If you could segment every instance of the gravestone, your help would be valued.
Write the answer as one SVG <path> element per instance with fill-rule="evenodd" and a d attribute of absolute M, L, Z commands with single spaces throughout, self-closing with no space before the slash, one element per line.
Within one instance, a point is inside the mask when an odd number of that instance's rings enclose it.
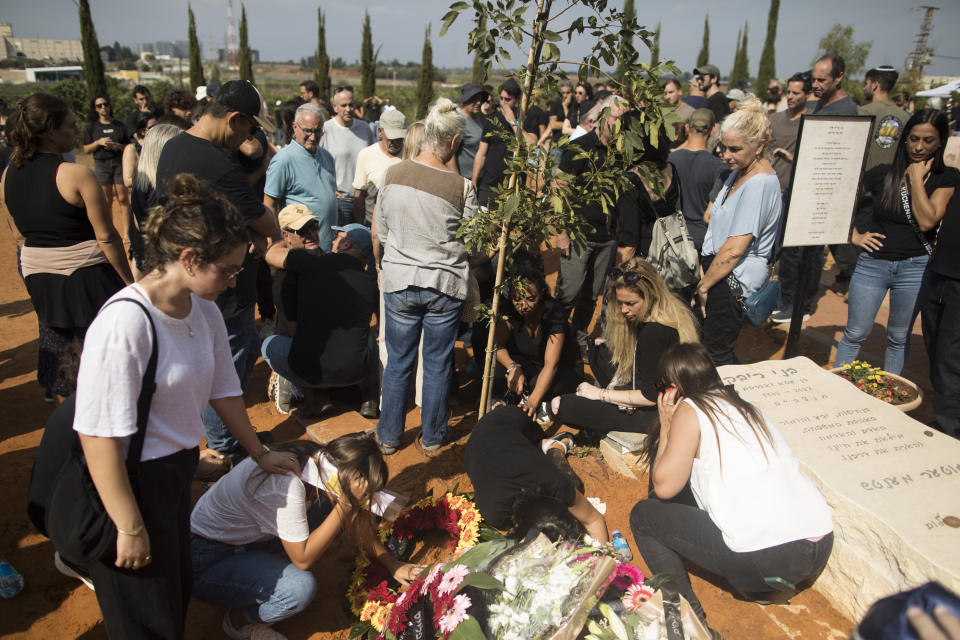
<path fill-rule="evenodd" d="M 780 427 L 806 474 L 814 481 L 830 505 L 835 529 L 835 547 L 826 569 L 814 586 L 841 612 L 858 622 L 874 600 L 934 579 L 955 592 L 960 592 L 960 529 L 946 525 L 960 516 L 960 442 L 917 422 L 899 410 L 858 390 L 855 386 L 802 357 L 754 364 L 719 367 L 720 375 L 746 399 L 756 404 Z"/>

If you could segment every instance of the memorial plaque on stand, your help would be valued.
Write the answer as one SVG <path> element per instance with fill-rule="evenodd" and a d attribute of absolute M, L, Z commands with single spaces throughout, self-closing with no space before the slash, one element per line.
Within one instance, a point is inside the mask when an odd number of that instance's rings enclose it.
<path fill-rule="evenodd" d="M 813 116 L 803 115 L 800 122 L 787 211 L 783 246 L 803 246 L 847 243 L 856 206 L 873 120 L 873 116 Z"/>
<path fill-rule="evenodd" d="M 814 481 L 829 503 L 834 523 L 835 542 L 830 561 L 814 587 L 851 620 L 859 620 L 876 599 L 935 579 L 954 592 L 960 592 L 960 528 L 949 526 L 960 517 L 960 442 L 914 420 L 896 408 L 865 393 L 804 357 L 719 368 L 722 378 L 748 400 L 756 404 L 782 430 L 804 473 Z"/>

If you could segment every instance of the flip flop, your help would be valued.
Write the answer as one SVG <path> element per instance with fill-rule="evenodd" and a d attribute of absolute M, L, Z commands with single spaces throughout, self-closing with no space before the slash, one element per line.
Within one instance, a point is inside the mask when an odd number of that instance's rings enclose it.
<path fill-rule="evenodd" d="M 564 455 L 567 454 L 574 444 L 572 435 L 568 432 L 563 432 L 546 439 L 541 442 L 541 448 L 544 454 L 548 454 L 553 447 L 554 443 L 560 444 Z"/>

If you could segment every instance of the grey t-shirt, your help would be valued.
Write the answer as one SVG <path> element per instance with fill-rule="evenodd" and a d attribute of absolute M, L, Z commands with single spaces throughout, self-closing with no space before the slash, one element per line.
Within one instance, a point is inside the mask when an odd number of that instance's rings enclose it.
<path fill-rule="evenodd" d="M 474 161 L 484 132 L 482 121 L 482 114 L 473 119 L 463 115 L 466 125 L 463 135 L 461 146 L 457 153 L 457 161 L 460 175 L 470 180 L 472 177 Z"/>
<path fill-rule="evenodd" d="M 685 149 L 676 149 L 669 154 L 669 162 L 674 165 L 679 178 L 681 193 L 681 208 L 689 232 L 699 252 L 702 246 L 707 227 L 704 220 L 704 213 L 710 201 L 710 193 L 717 179 L 729 172 L 720 160 L 708 151 L 693 151 Z"/>
<path fill-rule="evenodd" d="M 771 139 L 768 145 L 773 167 L 780 183 L 781 191 L 787 190 L 793 163 L 780 155 L 774 155 L 773 151 L 778 148 L 782 148 L 791 154 L 795 154 L 799 126 L 801 118 L 791 119 L 786 111 L 772 113 L 768 116 L 771 126 Z"/>
<path fill-rule="evenodd" d="M 334 117 L 324 123 L 323 134 L 319 146 L 328 151 L 334 157 L 337 191 L 352 196 L 354 191 L 353 184 L 358 153 L 375 142 L 368 123 L 355 118 L 350 128 L 342 126 Z"/>
<path fill-rule="evenodd" d="M 858 105 L 848 96 L 824 106 L 821 99 L 813 103 L 812 113 L 815 115 L 830 115 L 853 116 L 858 115 Z"/>

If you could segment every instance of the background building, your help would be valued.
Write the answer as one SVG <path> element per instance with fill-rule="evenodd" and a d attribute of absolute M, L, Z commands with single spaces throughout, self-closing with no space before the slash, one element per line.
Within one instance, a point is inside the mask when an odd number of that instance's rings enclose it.
<path fill-rule="evenodd" d="M 14 37 L 12 23 L 6 22 L 0 22 L 0 42 L 4 46 L 0 52 L 5 58 L 14 58 L 21 57 L 42 60 L 82 60 L 83 54 L 81 40 Z"/>

